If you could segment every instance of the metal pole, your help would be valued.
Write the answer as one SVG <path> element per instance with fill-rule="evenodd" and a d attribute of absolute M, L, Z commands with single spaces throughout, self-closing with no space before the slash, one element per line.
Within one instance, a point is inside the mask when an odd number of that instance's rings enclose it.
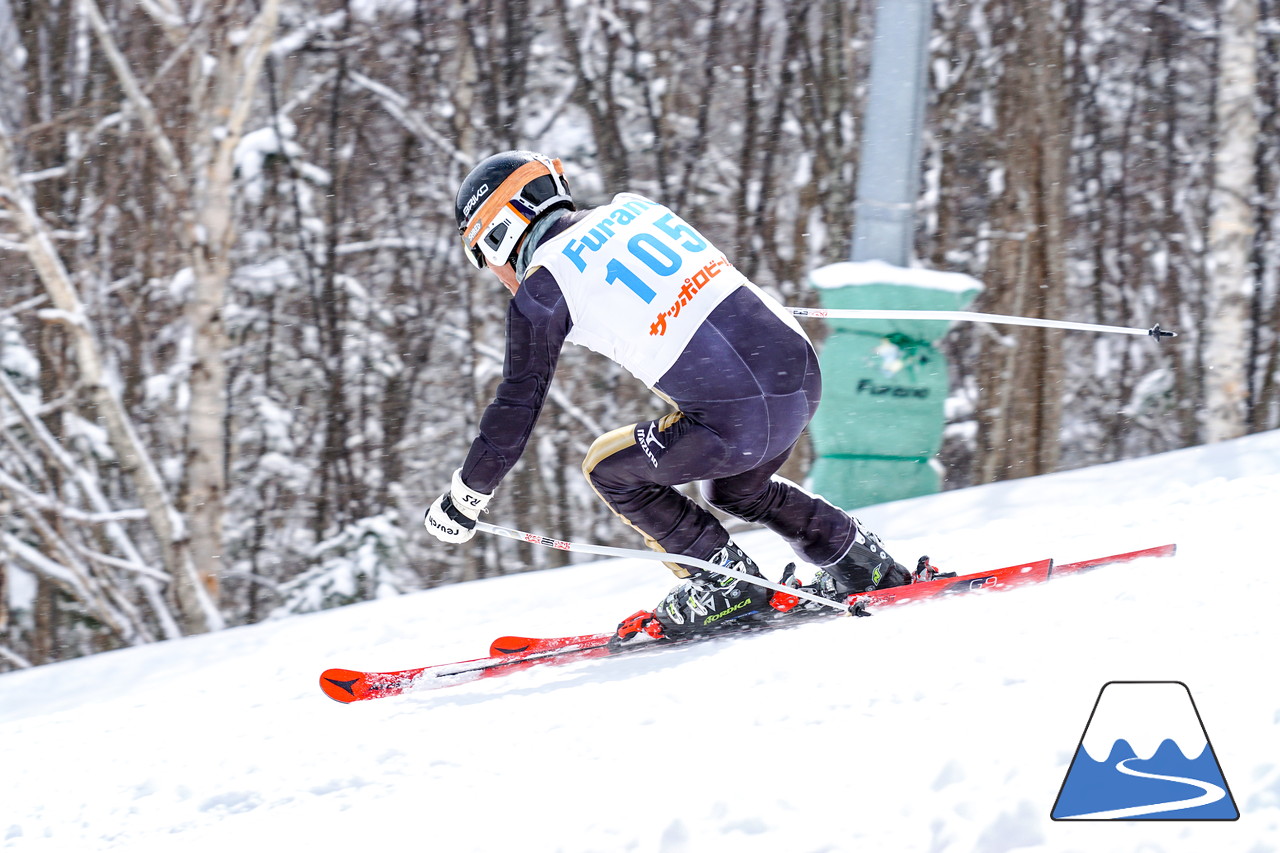
<path fill-rule="evenodd" d="M 867 105 L 862 134 L 851 261 L 880 260 L 901 267 L 908 267 L 913 245 L 915 204 L 918 196 L 930 24 L 932 15 L 932 0 L 879 0 L 876 10 L 875 27 Z"/>

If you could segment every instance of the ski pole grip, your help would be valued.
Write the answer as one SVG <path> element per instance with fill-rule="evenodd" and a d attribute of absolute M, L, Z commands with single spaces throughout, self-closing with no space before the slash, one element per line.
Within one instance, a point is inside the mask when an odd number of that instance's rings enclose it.
<path fill-rule="evenodd" d="M 1148 331 L 1148 335 L 1152 336 L 1159 342 L 1162 337 L 1173 337 L 1178 336 L 1176 332 L 1166 330 L 1162 330 L 1159 324 L 1156 324 Z"/>

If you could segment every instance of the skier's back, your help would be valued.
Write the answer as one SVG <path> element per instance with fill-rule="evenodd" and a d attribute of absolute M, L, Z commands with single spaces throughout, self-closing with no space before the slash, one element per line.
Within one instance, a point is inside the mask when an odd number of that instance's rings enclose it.
<path fill-rule="evenodd" d="M 776 475 L 815 412 L 822 392 L 818 361 L 809 340 L 791 315 L 738 271 L 705 237 L 667 207 L 628 192 L 593 210 L 576 211 L 559 161 L 516 150 L 488 158 L 474 169 L 460 187 L 456 212 L 467 255 L 475 267 L 490 269 L 512 294 L 507 320 L 507 355 L 502 383 L 481 421 L 479 433 L 448 491 L 427 511 L 427 528 L 444 542 L 466 542 L 494 490 L 522 453 L 539 413 L 565 339 L 589 347 L 621 364 L 674 407 L 670 415 L 607 432 L 592 444 L 582 468 L 595 492 L 655 550 L 699 558 L 755 576 L 762 574 L 711 513 L 675 490 L 678 485 L 700 480 L 703 497 L 715 508 L 768 527 L 786 539 L 803 560 L 821 568 L 814 586 L 831 598 L 910 581 L 910 575 L 886 553 L 879 540 L 841 509 Z M 747 582 L 668 563 L 681 581 L 652 612 L 627 620 L 619 631 L 670 636 L 714 628 L 766 609 L 768 597 Z"/>

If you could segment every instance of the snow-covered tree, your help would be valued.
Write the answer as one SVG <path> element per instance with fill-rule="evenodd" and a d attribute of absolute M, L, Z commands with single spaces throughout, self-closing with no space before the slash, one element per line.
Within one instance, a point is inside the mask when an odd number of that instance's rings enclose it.
<path fill-rule="evenodd" d="M 808 270 L 847 257 L 874 2 L 843 0 L 450 0 L 340 5 L 294 0 L 189 7 L 166 0 L 0 0 L 0 341 L 0 570 L 0 669 L 179 635 L 222 620 L 231 625 L 468 578 L 556 565 L 569 555 L 488 537 L 447 549 L 420 532 L 422 513 L 460 462 L 502 368 L 506 291 L 462 261 L 452 214 L 455 188 L 477 159 L 508 146 L 541 149 L 564 159 L 576 197 L 587 207 L 629 189 L 669 202 L 788 305 L 809 303 Z M 1181 333 L 1172 341 L 957 327 L 944 341 L 956 377 L 947 485 L 1095 463 L 1199 442 L 1219 359 L 1240 357 L 1246 430 L 1280 427 L 1280 1 L 1255 0 L 1256 145 L 1251 176 L 1228 134 L 1228 36 L 1249 39 L 1228 0 L 981 0 L 936 2 L 916 249 L 926 264 L 986 279 L 988 308 L 1124 325 L 1160 323 Z M 613 363 L 571 346 L 564 355 L 533 442 L 490 506 L 495 518 L 563 538 L 639 544 L 594 497 L 576 469 L 598 433 L 665 412 L 665 406 Z M 1238 320 L 1210 300 L 1210 249 L 1231 242 Z M 1230 353 L 1210 354 L 1211 320 L 1231 318 Z M 806 475 L 803 450 L 787 475 Z"/>

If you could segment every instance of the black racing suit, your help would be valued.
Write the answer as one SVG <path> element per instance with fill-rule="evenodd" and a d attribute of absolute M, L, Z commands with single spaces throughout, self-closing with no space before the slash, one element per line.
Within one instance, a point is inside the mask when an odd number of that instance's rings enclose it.
<path fill-rule="evenodd" d="M 698 481 L 708 503 L 748 521 L 764 524 L 789 541 L 802 559 L 817 566 L 829 566 L 848 552 L 856 535 L 855 523 L 847 512 L 775 475 L 816 411 L 822 392 L 818 361 L 810 342 L 777 316 L 751 289 L 742 286 L 715 308 L 674 363 L 655 384 L 654 390 L 678 407 L 671 415 L 612 431 L 595 440 L 584 463 L 584 473 L 601 498 L 656 550 L 707 559 L 727 543 L 729 535 L 711 513 L 678 492 L 673 486 Z M 479 433 L 461 469 L 462 481 L 479 492 L 491 493 L 524 451 L 543 403 L 572 321 L 565 298 L 552 274 L 540 266 L 525 278 L 509 304 L 504 378 L 481 420 Z M 565 213 L 539 239 L 551 239 L 586 214 Z M 689 570 L 668 563 L 681 578 Z"/>

